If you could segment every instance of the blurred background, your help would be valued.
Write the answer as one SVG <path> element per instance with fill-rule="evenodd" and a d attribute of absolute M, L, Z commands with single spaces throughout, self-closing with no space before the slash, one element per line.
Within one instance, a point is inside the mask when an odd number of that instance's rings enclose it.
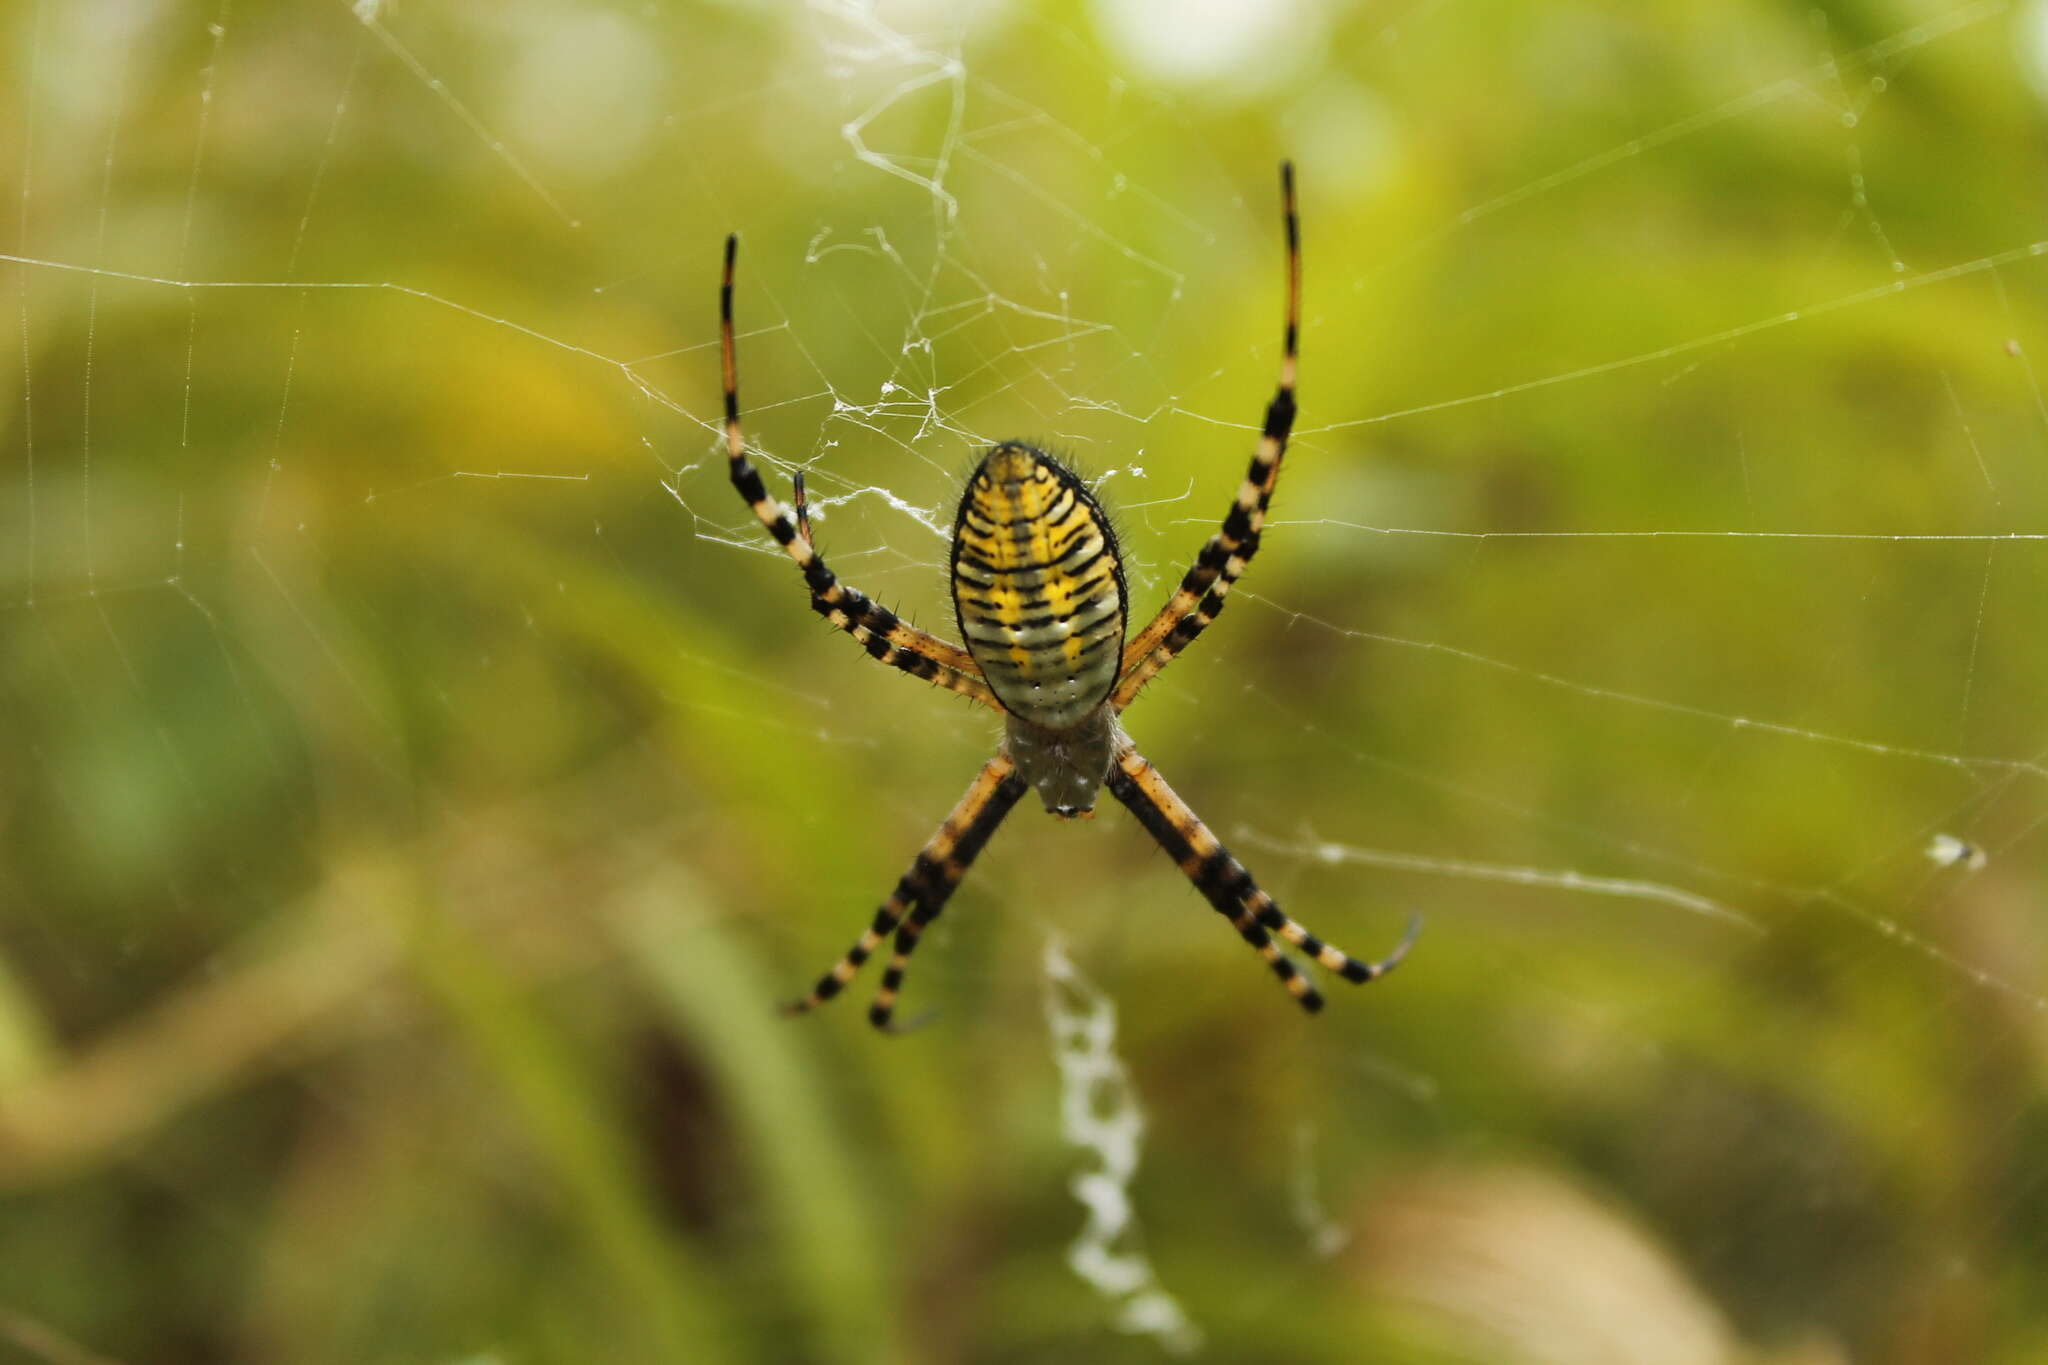
<path fill-rule="evenodd" d="M 2048 852 L 2048 400 L 2048 4 L 1860 3 L 889 3 L 21 0 L 0 28 L 0 1360 L 35 1362 L 1043 1361 L 2016 1362 L 2048 1359 L 2048 950 L 2040 895 Z M 872 663 L 808 612 L 799 580 L 728 488 L 717 433 L 717 252 L 738 230 L 742 392 L 770 486 L 806 470 L 819 540 L 848 581 L 951 635 L 943 568 L 959 478 L 989 441 L 1027 437 L 1070 454 L 1121 517 L 1137 610 L 1158 604 L 1230 501 L 1274 381 L 1282 319 L 1277 163 L 1298 162 L 1306 272 L 1300 424 L 1263 552 L 1225 618 L 1130 711 L 1131 733 L 1296 917 L 1367 957 L 1426 921 L 1403 970 L 1307 1019 L 1119 808 L 1070 826 L 1020 805 L 918 955 L 895 1040 L 865 1026 L 874 969 L 815 1017 L 776 1017 L 854 937 L 993 747 L 992 718 Z"/>

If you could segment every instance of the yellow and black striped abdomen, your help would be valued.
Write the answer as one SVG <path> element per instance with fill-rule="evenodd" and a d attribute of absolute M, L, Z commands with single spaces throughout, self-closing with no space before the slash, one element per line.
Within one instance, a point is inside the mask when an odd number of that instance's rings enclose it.
<path fill-rule="evenodd" d="M 992 448 L 969 480 L 956 518 L 951 570 L 956 611 L 964 642 L 998 698 L 1014 715 L 1041 728 L 1058 731 L 1074 727 L 1104 701 L 1116 681 L 1127 614 L 1119 547 L 1105 514 L 1077 476 L 1044 452 L 1014 442 Z"/>

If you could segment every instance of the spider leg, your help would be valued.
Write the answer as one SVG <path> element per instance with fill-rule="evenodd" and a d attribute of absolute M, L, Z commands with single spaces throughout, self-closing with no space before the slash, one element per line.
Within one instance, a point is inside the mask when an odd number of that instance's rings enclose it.
<path fill-rule="evenodd" d="M 891 1018 L 909 955 L 924 927 L 936 918 L 982 848 L 1026 789 L 1009 756 L 999 754 L 983 767 L 956 806 L 920 851 L 868 928 L 832 969 L 819 979 L 808 995 L 784 1007 L 785 1014 L 806 1013 L 836 996 L 891 933 L 897 934 L 896 950 L 885 973 L 882 988 L 869 1019 L 879 1028 L 892 1031 Z"/>
<path fill-rule="evenodd" d="M 1261 954 L 1304 1009 L 1313 1012 L 1322 1008 L 1323 998 L 1272 940 L 1274 934 L 1296 947 L 1330 971 L 1357 985 L 1375 980 L 1398 965 L 1414 942 L 1420 923 L 1412 918 L 1404 940 L 1385 958 L 1374 963 L 1357 959 L 1324 941 L 1285 914 L 1142 755 L 1129 746 L 1120 753 L 1109 776 L 1109 789 L 1135 816 L 1212 906 L 1234 924 L 1241 936 Z"/>
<path fill-rule="evenodd" d="M 1234 501 L 1218 532 L 1210 538 L 1163 609 L 1127 644 L 1121 662 L 1123 673 L 1110 701 L 1116 710 L 1124 710 L 1150 680 L 1220 615 L 1230 589 L 1258 550 L 1263 525 L 1296 415 L 1295 394 L 1300 303 L 1299 230 L 1291 162 L 1281 166 L 1286 244 L 1287 291 L 1283 354 L 1277 390 L 1266 411 L 1260 442 Z"/>
<path fill-rule="evenodd" d="M 795 517 L 770 493 L 746 453 L 740 418 L 732 308 L 737 235 L 727 237 L 720 297 L 720 331 L 725 431 L 731 482 L 765 528 L 799 567 L 809 588 L 812 608 L 835 627 L 852 635 L 873 658 L 997 710 L 1001 708 L 967 651 L 914 627 L 856 589 L 841 583 L 814 546 L 800 477 L 795 491 Z"/>
<path fill-rule="evenodd" d="M 942 837 L 950 827 L 959 831 L 948 856 L 929 858 L 931 846 L 922 852 L 912 874 L 918 877 L 917 903 L 896 931 L 894 950 L 869 1013 L 870 1024 L 885 1032 L 902 1032 L 893 1022 L 893 1014 L 910 958 L 928 925 L 940 915 L 951 895 L 1000 824 L 1028 788 L 1007 754 L 1000 754 L 987 765 L 941 829 Z"/>

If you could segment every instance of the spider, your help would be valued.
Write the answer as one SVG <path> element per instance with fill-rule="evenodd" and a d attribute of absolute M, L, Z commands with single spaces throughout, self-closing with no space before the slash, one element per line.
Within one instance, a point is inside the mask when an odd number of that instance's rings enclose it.
<path fill-rule="evenodd" d="M 991 447 L 969 478 L 957 512 L 950 559 L 952 593 L 964 649 L 915 627 L 836 577 L 816 548 L 799 470 L 788 510 L 769 494 L 746 452 L 740 417 L 732 305 L 737 236 L 726 238 L 720 301 L 724 426 L 731 482 L 765 528 L 802 570 L 813 610 L 856 639 L 871 657 L 999 712 L 1007 725 L 1003 741 L 847 953 L 786 1014 L 804 1013 L 835 997 L 892 933 L 895 946 L 868 1018 L 878 1030 L 898 1032 L 893 1016 L 911 955 L 998 826 L 1029 789 L 1055 817 L 1091 816 L 1102 786 L 1129 810 L 1206 899 L 1263 958 L 1303 1010 L 1317 1012 L 1323 996 L 1273 939 L 1277 936 L 1352 984 L 1374 981 L 1402 961 L 1420 929 L 1414 918 L 1394 951 L 1378 962 L 1362 961 L 1327 943 L 1287 916 L 1135 747 L 1118 718 L 1139 692 L 1214 621 L 1255 552 L 1294 420 L 1300 285 L 1299 234 L 1292 163 L 1282 163 L 1281 182 L 1286 242 L 1286 316 L 1280 377 L 1249 469 L 1226 516 L 1161 610 L 1130 640 L 1121 548 L 1100 503 L 1076 473 L 1047 452 L 1014 440 Z"/>

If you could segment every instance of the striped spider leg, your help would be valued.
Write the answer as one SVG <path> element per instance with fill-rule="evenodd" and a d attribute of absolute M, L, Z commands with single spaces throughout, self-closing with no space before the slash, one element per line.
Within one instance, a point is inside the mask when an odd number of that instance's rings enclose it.
<path fill-rule="evenodd" d="M 1285 244 L 1285 312 L 1281 366 L 1275 394 L 1267 406 L 1259 443 L 1235 498 L 1218 532 L 1210 538 L 1165 605 L 1122 651 L 1121 674 L 1107 704 L 1119 712 L 1222 613 L 1229 592 L 1256 553 L 1295 419 L 1301 285 L 1300 232 L 1292 164 L 1282 163 L 1281 174 Z M 1118 752 L 1107 782 L 1113 795 L 1129 809 L 1201 893 L 1268 962 L 1287 990 L 1311 1013 L 1322 1008 L 1322 996 L 1273 941 L 1275 934 L 1347 981 L 1360 985 L 1378 978 L 1405 958 L 1420 928 L 1413 916 L 1403 940 L 1380 962 L 1364 962 L 1324 942 L 1284 914 L 1147 760 L 1127 744 Z"/>
<path fill-rule="evenodd" d="M 1122 659 L 1124 671 L 1112 695 L 1112 704 L 1119 712 L 1222 612 L 1228 593 L 1258 549 L 1268 508 L 1295 420 L 1301 283 L 1300 240 L 1292 164 L 1282 163 L 1281 176 L 1286 246 L 1286 303 L 1282 361 L 1275 395 L 1267 407 L 1260 442 L 1236 497 L 1219 531 L 1207 542 L 1167 603 L 1125 648 Z"/>
<path fill-rule="evenodd" d="M 800 475 L 795 488 L 795 519 L 768 491 L 747 455 L 740 420 L 732 304 L 738 236 L 727 236 L 720 299 L 720 327 L 725 433 L 731 483 L 774 539 L 797 564 L 808 586 L 813 610 L 856 639 L 871 657 L 997 710 L 1001 708 L 980 676 L 971 657 L 964 651 L 901 620 L 894 613 L 837 579 L 813 544 Z"/>
<path fill-rule="evenodd" d="M 1286 326 L 1280 379 L 1255 456 L 1227 517 L 1161 611 L 1127 644 L 1128 606 L 1121 550 L 1109 519 L 1085 482 L 1057 458 L 1022 442 L 1004 442 L 986 452 L 963 492 L 956 515 L 950 563 L 951 588 L 964 649 L 914 628 L 835 578 L 814 546 L 801 472 L 794 479 L 793 510 L 771 498 L 746 454 L 740 427 L 732 317 L 735 239 L 728 238 L 720 302 L 726 436 L 733 486 L 805 575 L 813 609 L 856 638 L 871 656 L 999 711 L 1006 722 L 1002 743 L 848 952 L 787 1013 L 804 1013 L 834 998 L 892 934 L 893 952 L 868 1018 L 877 1028 L 895 1033 L 894 1013 L 910 956 L 1004 818 L 1028 789 L 1057 817 L 1091 816 L 1103 786 L 1127 807 L 1206 899 L 1266 961 L 1297 1002 L 1313 1013 L 1324 1001 L 1276 938 L 1353 984 L 1373 981 L 1400 963 L 1415 939 L 1416 922 L 1388 958 L 1368 963 L 1330 945 L 1284 914 L 1132 744 L 1119 717 L 1140 691 L 1220 614 L 1228 593 L 1256 551 L 1294 419 L 1300 289 L 1299 236 L 1291 165 L 1281 167 L 1287 246 Z"/>
<path fill-rule="evenodd" d="M 1375 963 L 1359 960 L 1321 939 L 1286 915 L 1168 784 L 1156 768 L 1131 746 L 1120 751 L 1107 783 L 1112 794 L 1129 809 L 1210 904 L 1236 927 L 1241 937 L 1267 961 L 1282 984 L 1307 1012 L 1320 1011 L 1324 1002 L 1316 988 L 1272 940 L 1275 934 L 1353 985 L 1368 983 L 1389 972 L 1404 959 L 1420 931 L 1420 919 L 1411 915 L 1405 936 L 1391 953 Z"/>
<path fill-rule="evenodd" d="M 738 237 L 731 235 L 726 240 L 720 295 L 720 333 L 725 434 L 731 483 L 769 533 L 797 564 L 808 586 L 813 610 L 856 639 L 871 657 L 998 711 L 1002 709 L 969 652 L 916 628 L 835 577 L 814 544 L 802 471 L 793 476 L 792 508 L 786 510 L 768 491 L 746 452 L 740 417 L 732 305 Z M 805 997 L 784 1007 L 787 1014 L 804 1013 L 836 995 L 887 936 L 896 935 L 895 949 L 869 1017 L 876 1028 L 894 1032 L 893 1011 L 909 959 L 925 928 L 937 917 L 973 861 L 1025 789 L 1010 759 L 1001 753 L 985 766 L 948 818 L 927 843 L 861 938 Z"/>
<path fill-rule="evenodd" d="M 893 1013 L 909 960 L 924 931 L 939 914 L 985 844 L 1027 788 L 1008 755 L 999 754 L 985 765 L 936 833 L 927 841 L 863 935 L 805 997 L 784 1007 L 785 1014 L 802 1014 L 834 998 L 889 935 L 895 934 L 894 950 L 868 1018 L 876 1028 L 895 1033 Z"/>

